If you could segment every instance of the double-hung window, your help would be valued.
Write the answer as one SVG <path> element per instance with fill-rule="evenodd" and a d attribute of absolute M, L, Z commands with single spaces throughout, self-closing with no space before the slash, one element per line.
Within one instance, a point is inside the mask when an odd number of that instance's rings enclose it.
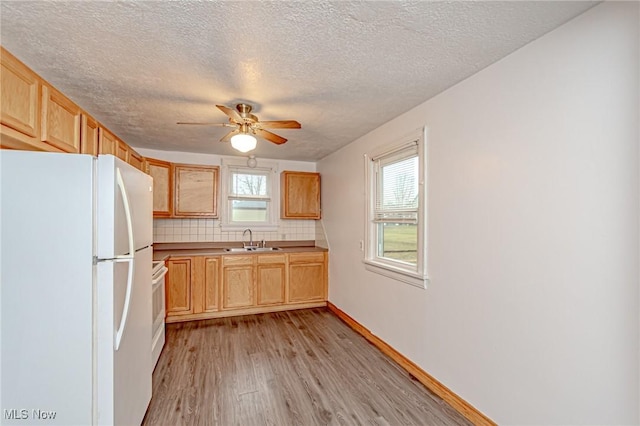
<path fill-rule="evenodd" d="M 269 228 L 277 228 L 277 220 L 273 201 L 276 197 L 275 190 L 274 169 L 268 166 L 252 168 L 231 161 L 223 162 L 223 170 L 225 182 L 223 192 L 226 204 L 223 219 L 222 226 L 227 229 L 261 228 L 265 231 Z"/>
<path fill-rule="evenodd" d="M 421 287 L 425 287 L 426 277 L 426 257 L 425 230 L 426 204 L 424 146 L 424 130 L 423 130 L 382 151 L 366 156 L 368 182 L 367 239 L 365 250 L 365 261 L 367 269 Z"/>

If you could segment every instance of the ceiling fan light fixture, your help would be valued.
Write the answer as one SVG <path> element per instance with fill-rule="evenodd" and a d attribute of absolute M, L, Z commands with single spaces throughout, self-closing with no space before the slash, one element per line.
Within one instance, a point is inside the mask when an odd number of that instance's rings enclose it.
<path fill-rule="evenodd" d="M 235 149 L 243 153 L 248 152 L 256 148 L 257 143 L 257 139 L 253 136 L 249 134 L 244 133 L 240 133 L 235 135 L 231 137 L 231 146 Z"/>

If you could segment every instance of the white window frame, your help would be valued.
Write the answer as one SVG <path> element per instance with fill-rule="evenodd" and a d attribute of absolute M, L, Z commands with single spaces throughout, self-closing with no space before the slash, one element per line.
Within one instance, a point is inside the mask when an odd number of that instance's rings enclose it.
<path fill-rule="evenodd" d="M 242 231 L 248 228 L 257 231 L 272 232 L 278 230 L 279 194 L 278 163 L 260 160 L 257 167 L 252 168 L 248 167 L 246 158 L 223 158 L 221 170 L 221 207 L 220 211 L 221 215 L 220 226 L 222 231 Z M 232 183 L 232 174 L 234 170 L 238 170 L 245 171 L 249 173 L 259 171 L 264 172 L 268 175 L 267 184 L 267 191 L 269 196 L 268 211 L 269 222 L 234 222 L 231 220 L 230 203 L 230 190 Z"/>
<path fill-rule="evenodd" d="M 373 151 L 365 156 L 366 202 L 365 231 L 365 252 L 363 261 L 367 270 L 371 271 L 420 288 L 426 288 L 428 283 L 427 266 L 427 242 L 426 237 L 427 209 L 426 129 L 423 127 L 398 140 L 391 145 Z M 417 229 L 418 238 L 417 251 L 417 264 L 414 265 L 378 256 L 377 244 L 378 240 L 378 224 L 374 219 L 377 194 L 377 168 L 380 160 L 398 155 L 412 147 L 417 148 L 418 166 L 418 196 Z"/>

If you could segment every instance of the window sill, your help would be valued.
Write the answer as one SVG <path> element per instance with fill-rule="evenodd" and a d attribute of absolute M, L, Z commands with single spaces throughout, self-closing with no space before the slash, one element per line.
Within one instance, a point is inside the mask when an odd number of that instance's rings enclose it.
<path fill-rule="evenodd" d="M 365 259 L 363 261 L 366 270 L 403 282 L 419 288 L 426 289 L 429 281 L 428 277 L 417 273 L 408 271 L 389 265 Z"/>

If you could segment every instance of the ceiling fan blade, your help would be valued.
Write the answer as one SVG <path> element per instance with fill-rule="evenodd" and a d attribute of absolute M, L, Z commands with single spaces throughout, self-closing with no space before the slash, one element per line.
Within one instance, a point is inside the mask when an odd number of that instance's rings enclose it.
<path fill-rule="evenodd" d="M 175 124 L 182 125 L 205 125 L 210 126 L 231 127 L 235 127 L 235 125 L 234 124 L 226 123 L 220 123 L 200 122 L 178 122 Z"/>
<path fill-rule="evenodd" d="M 243 119 L 240 115 L 236 110 L 230 108 L 223 105 L 216 105 L 218 109 L 219 109 L 233 120 L 233 121 L 241 123 L 245 121 Z"/>
<path fill-rule="evenodd" d="M 239 128 L 228 133 L 222 138 L 221 137 L 220 142 L 229 142 L 232 136 L 233 136 L 240 133 Z"/>
<path fill-rule="evenodd" d="M 282 121 L 259 121 L 258 125 L 263 128 L 283 128 L 300 129 L 302 124 L 294 120 L 284 120 Z"/>
<path fill-rule="evenodd" d="M 282 144 L 288 141 L 287 140 L 287 139 L 275 134 L 265 130 L 259 129 L 255 129 L 255 134 L 273 143 L 278 144 Z"/>

